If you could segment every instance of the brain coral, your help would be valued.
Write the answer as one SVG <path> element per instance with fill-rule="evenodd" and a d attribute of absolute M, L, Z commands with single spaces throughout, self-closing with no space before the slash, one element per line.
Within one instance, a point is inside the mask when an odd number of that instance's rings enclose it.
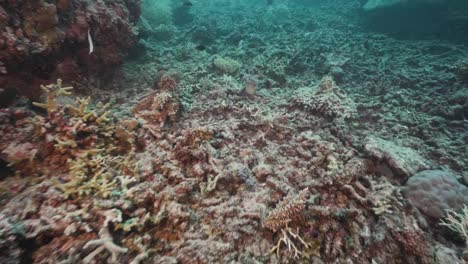
<path fill-rule="evenodd" d="M 446 216 L 446 210 L 450 209 L 457 211 L 461 209 L 463 205 L 468 203 L 468 188 L 462 184 L 458 182 L 456 177 L 452 173 L 439 170 L 426 170 L 415 174 L 410 178 L 403 189 L 403 193 L 410 203 L 426 215 L 432 218 L 441 218 Z"/>

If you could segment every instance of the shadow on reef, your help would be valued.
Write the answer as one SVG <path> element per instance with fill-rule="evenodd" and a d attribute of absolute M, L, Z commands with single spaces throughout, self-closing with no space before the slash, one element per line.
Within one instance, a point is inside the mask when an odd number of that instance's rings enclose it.
<path fill-rule="evenodd" d="M 14 171 L 8 166 L 8 163 L 2 160 L 0 160 L 0 180 L 2 180 L 13 175 L 14 175 Z"/>
<path fill-rule="evenodd" d="M 399 39 L 441 39 L 450 41 L 456 43 L 468 43 L 468 6 L 463 5 L 454 7 L 455 6 L 432 5 L 428 6 L 412 5 L 399 5 L 396 6 L 378 9 L 370 12 L 366 14 L 366 25 L 370 30 L 390 35 Z"/>

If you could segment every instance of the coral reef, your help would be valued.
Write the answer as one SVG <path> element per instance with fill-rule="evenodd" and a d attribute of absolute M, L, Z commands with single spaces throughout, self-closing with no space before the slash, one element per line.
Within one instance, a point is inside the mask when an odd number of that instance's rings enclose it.
<path fill-rule="evenodd" d="M 88 241 L 83 247 L 84 251 L 91 246 L 98 245 L 96 249 L 83 259 L 83 263 L 90 263 L 95 257 L 97 255 L 103 251 L 106 250 L 110 252 L 112 256 L 112 262 L 116 262 L 118 255 L 122 253 L 127 253 L 128 249 L 117 245 L 112 242 L 113 238 L 109 230 L 109 223 L 118 223 L 122 221 L 122 213 L 116 209 L 111 210 L 103 212 L 106 218 L 102 228 L 99 232 L 99 239 L 93 240 Z"/>
<path fill-rule="evenodd" d="M 358 1 L 335 0 L 331 1 L 280 0 L 270 2 L 217 0 L 198 2 L 166 2 L 172 13 L 172 24 L 167 20 L 154 28 L 149 21 L 140 20 L 142 49 L 108 82 L 91 81 L 87 90 L 80 84 L 74 89 L 66 86 L 68 78 L 84 66 L 78 58 L 94 57 L 103 64 L 119 61 L 129 39 L 127 22 L 137 19 L 138 1 L 92 1 L 85 5 L 79 0 L 66 1 L 8 1 L 8 6 L 39 5 L 48 16 L 31 18 L 28 22 L 34 30 L 60 38 L 54 28 L 65 32 L 64 43 L 80 49 L 80 54 L 49 54 L 52 60 L 64 60 L 58 67 L 65 80 L 51 84 L 24 80 L 44 94 L 32 102 L 24 98 L 10 99 L 8 108 L 0 109 L 0 263 L 370 263 L 463 263 L 466 259 L 465 200 L 467 169 L 465 115 L 467 87 L 463 59 L 468 53 L 466 47 L 429 39 L 408 41 L 369 31 Z M 89 18 L 84 12 L 68 18 L 79 21 L 73 37 L 68 36 L 63 13 L 74 15 L 73 10 L 96 10 Z M 10 25 L 12 14 L 0 11 L 0 25 Z M 214 65 L 218 58 L 223 62 L 236 61 L 233 67 Z M 11 70 L 8 63 L 2 63 L 0 73 Z M 40 21 L 47 21 L 44 30 L 34 28 Z M 89 54 L 90 39 L 95 50 Z M 274 20 L 279 13 L 284 19 Z"/>

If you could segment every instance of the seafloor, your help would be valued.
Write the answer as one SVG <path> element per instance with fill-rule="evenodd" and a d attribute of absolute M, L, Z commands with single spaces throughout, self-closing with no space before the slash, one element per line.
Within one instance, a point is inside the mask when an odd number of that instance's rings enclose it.
<path fill-rule="evenodd" d="M 233 6 L 192 6 L 193 20 L 183 25 L 162 24 L 156 28 L 140 25 L 143 34 L 138 51 L 134 51 L 110 83 L 85 76 L 72 90 L 61 87 L 61 82 L 43 87 L 45 97 L 33 105 L 23 98 L 0 111 L 2 170 L 0 186 L 0 263 L 420 263 L 464 263 L 466 235 L 441 224 L 447 209 L 461 211 L 468 198 L 466 183 L 468 179 L 468 46 L 443 38 L 400 37 L 372 30 L 357 1 L 328 1 L 312 7 L 275 5 Z M 468 210 L 451 215 L 468 228 Z"/>

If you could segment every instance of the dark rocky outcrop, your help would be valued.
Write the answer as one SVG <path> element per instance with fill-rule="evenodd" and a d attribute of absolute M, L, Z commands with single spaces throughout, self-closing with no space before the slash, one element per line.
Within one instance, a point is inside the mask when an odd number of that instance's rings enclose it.
<path fill-rule="evenodd" d="M 128 50 L 135 41 L 136 35 L 133 26 L 140 16 L 140 0 L 91 1 L 81 0 L 56 0 L 52 1 L 36 0 L 0 0 L 0 86 L 4 91 L 15 90 L 19 93 L 32 97 L 37 96 L 39 84 L 50 83 L 59 76 L 66 82 L 78 80 L 92 73 L 102 75 L 103 72 L 111 70 L 120 63 Z M 94 51 L 90 54 L 91 42 L 94 47 Z"/>

